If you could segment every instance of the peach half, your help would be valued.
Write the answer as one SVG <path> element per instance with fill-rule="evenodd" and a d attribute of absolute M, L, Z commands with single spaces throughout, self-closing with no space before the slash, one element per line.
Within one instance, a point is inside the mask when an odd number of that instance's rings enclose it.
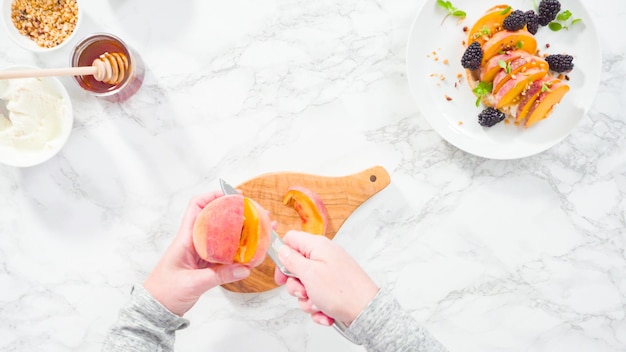
<path fill-rule="evenodd" d="M 321 198 L 314 192 L 307 188 L 299 186 L 291 186 L 288 190 L 283 199 L 283 204 L 294 208 L 302 220 L 302 230 L 312 234 L 323 235 L 326 233 L 329 219 L 328 212 Z"/>
<path fill-rule="evenodd" d="M 255 267 L 263 262 L 270 241 L 271 223 L 269 213 L 253 200 L 242 195 L 226 195 L 216 199 L 205 206 L 198 215 L 193 226 L 193 243 L 196 251 L 203 260 L 212 263 L 226 264 L 239 263 Z"/>

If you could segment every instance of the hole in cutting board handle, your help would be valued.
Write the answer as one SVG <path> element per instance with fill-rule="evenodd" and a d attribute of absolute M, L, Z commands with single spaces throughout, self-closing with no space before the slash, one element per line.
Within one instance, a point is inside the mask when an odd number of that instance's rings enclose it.
<path fill-rule="evenodd" d="M 376 182 L 377 178 L 376 175 L 370 175 L 370 178 L 369 178 L 372 183 L 375 182 Z"/>

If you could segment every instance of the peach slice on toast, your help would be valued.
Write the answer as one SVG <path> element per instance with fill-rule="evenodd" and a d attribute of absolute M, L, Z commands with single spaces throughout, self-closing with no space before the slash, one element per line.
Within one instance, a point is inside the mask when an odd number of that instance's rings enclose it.
<path fill-rule="evenodd" d="M 512 10 L 504 14 L 503 13 L 508 6 L 509 5 L 497 5 L 486 11 L 484 15 L 475 22 L 468 34 L 467 44 L 471 43 L 475 41 L 479 42 L 481 46 L 492 36 L 497 32 L 502 31 L 502 25 L 504 20 Z"/>
<path fill-rule="evenodd" d="M 563 97 L 569 90 L 569 86 L 561 82 L 559 82 L 552 85 L 549 90 L 541 93 L 534 102 L 528 113 L 528 117 L 525 124 L 527 128 L 544 119 L 550 114 L 554 107 L 560 102 Z"/>
<path fill-rule="evenodd" d="M 484 82 L 492 82 L 497 74 L 502 69 L 500 65 L 500 61 L 501 61 L 507 64 L 512 61 L 520 58 L 529 56 L 531 55 L 522 50 L 516 50 L 507 51 L 501 54 L 496 55 L 487 61 L 481 68 L 480 76 L 480 80 Z"/>
<path fill-rule="evenodd" d="M 504 52 L 517 49 L 522 50 L 530 54 L 536 54 L 537 42 L 534 36 L 529 32 L 523 29 L 516 31 L 501 31 L 496 33 L 487 41 L 486 41 L 482 47 L 483 51 L 483 56 L 482 65 L 484 65 L 493 57 Z"/>
<path fill-rule="evenodd" d="M 531 107 L 541 93 L 549 89 L 549 87 L 558 82 L 561 81 L 549 75 L 547 75 L 542 78 L 531 83 L 525 91 L 521 93 L 521 97 L 516 114 L 516 121 L 521 121 L 525 120 Z"/>
<path fill-rule="evenodd" d="M 547 71 L 538 68 L 534 68 L 518 74 L 512 79 L 506 82 L 498 92 L 494 95 L 496 103 L 496 108 L 499 109 L 505 106 L 513 104 L 523 91 L 525 91 L 529 84 L 543 77 L 547 74 Z"/>
<path fill-rule="evenodd" d="M 520 73 L 522 73 L 534 68 L 538 68 L 547 72 L 549 69 L 548 63 L 543 59 L 537 56 L 527 54 L 527 56 L 516 59 L 505 64 L 507 69 L 501 69 L 494 78 L 493 83 L 493 89 L 492 91 L 495 95 L 503 85 L 505 83 L 509 80 L 516 77 Z"/>

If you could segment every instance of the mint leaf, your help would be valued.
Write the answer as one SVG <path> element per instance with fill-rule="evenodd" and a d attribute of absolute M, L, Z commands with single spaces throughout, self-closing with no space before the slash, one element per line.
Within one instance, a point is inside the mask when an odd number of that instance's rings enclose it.
<path fill-rule="evenodd" d="M 460 10 L 457 10 L 453 12 L 452 15 L 456 17 L 466 17 L 466 13 L 464 11 Z"/>
<path fill-rule="evenodd" d="M 556 19 L 559 21 L 567 21 L 571 16 L 572 15 L 570 11 L 569 10 L 565 10 L 565 11 L 557 15 Z"/>
<path fill-rule="evenodd" d="M 508 13 L 512 8 L 509 6 L 507 6 L 501 13 L 500 11 L 500 15 L 504 15 Z"/>
<path fill-rule="evenodd" d="M 564 29 L 568 30 L 570 26 L 583 21 L 580 18 L 572 19 L 568 26 L 568 21 L 572 17 L 572 13 L 568 10 L 564 10 L 557 15 L 555 21 L 549 23 L 549 28 L 553 31 L 558 31 Z"/>
<path fill-rule="evenodd" d="M 447 11 L 448 13 L 444 18 L 444 19 L 451 15 L 456 17 L 465 18 L 467 13 L 454 7 L 450 1 L 441 0 L 437 0 L 437 5 L 441 7 Z"/>
<path fill-rule="evenodd" d="M 511 62 L 506 62 L 503 60 L 498 60 L 498 65 L 503 69 L 504 69 L 507 74 L 510 74 L 512 70 L 511 66 Z"/>
<path fill-rule="evenodd" d="M 556 22 L 550 22 L 548 26 L 553 31 L 558 31 L 562 29 L 563 27 L 560 23 Z"/>
<path fill-rule="evenodd" d="M 493 82 L 487 83 L 481 81 L 473 90 L 477 97 L 476 104 L 477 108 L 478 107 L 482 98 L 492 92 L 493 86 Z"/>
<path fill-rule="evenodd" d="M 438 7 L 439 6 L 443 8 L 449 12 L 451 8 L 452 5 L 451 4 L 449 1 L 439 0 L 437 0 Z"/>

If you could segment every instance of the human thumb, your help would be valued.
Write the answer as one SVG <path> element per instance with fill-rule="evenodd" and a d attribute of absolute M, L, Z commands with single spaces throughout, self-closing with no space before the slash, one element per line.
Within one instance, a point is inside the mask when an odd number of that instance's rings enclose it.
<path fill-rule="evenodd" d="M 305 272 L 305 268 L 308 264 L 308 260 L 298 252 L 287 245 L 282 245 L 279 249 L 278 253 L 279 259 L 286 269 L 295 275 L 299 277 Z"/>

